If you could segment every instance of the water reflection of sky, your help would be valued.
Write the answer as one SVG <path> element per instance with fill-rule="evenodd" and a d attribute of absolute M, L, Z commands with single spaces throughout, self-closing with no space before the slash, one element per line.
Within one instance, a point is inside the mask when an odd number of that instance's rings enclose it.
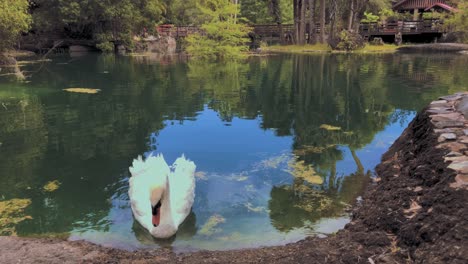
<path fill-rule="evenodd" d="M 258 128 L 262 118 L 248 120 L 235 117 L 228 125 L 219 118 L 217 112 L 206 107 L 203 111 L 198 113 L 196 120 L 186 120 L 182 122 L 175 120 L 167 120 L 164 124 L 165 128 L 157 133 L 153 133 L 148 136 L 148 154 L 154 152 L 163 153 L 168 163 L 172 163 L 182 153 L 197 163 L 196 197 L 191 218 L 182 225 L 174 240 L 160 241 L 154 239 L 134 221 L 129 205 L 127 193 L 127 173 L 118 184 L 117 191 L 110 200 L 112 205 L 108 215 L 100 221 L 104 228 L 76 228 L 71 235 L 72 240 L 83 239 L 107 246 L 129 249 L 151 248 L 156 245 L 171 246 L 177 251 L 204 249 L 218 249 L 252 247 L 283 244 L 299 240 L 308 235 L 334 233 L 349 221 L 345 213 L 304 222 L 302 227 L 297 227 L 285 232 L 278 230 L 272 223 L 268 208 L 272 187 L 292 184 L 294 178 L 286 172 L 288 161 L 294 158 L 291 153 L 292 136 L 277 137 L 274 130 L 263 130 Z M 380 157 L 400 134 L 416 113 L 412 113 L 404 119 L 388 124 L 383 131 L 377 133 L 371 143 L 355 152 L 367 170 L 372 170 L 380 162 Z M 335 185 L 358 169 L 348 146 L 336 146 L 343 154 L 342 159 L 336 163 L 336 172 Z M 217 225 L 210 234 L 200 234 L 200 231 L 213 216 L 220 216 L 225 220 Z M 276 159 L 276 168 L 265 166 L 265 160 Z"/>
<path fill-rule="evenodd" d="M 430 56 L 393 54 L 373 56 L 329 55 L 255 57 L 245 62 L 201 63 L 194 61 L 162 65 L 157 62 L 142 63 L 126 57 L 88 55 L 71 60 L 66 56 L 54 57 L 37 71 L 34 65 L 25 66 L 32 74 L 26 82 L 17 82 L 8 78 L 0 78 L 0 195 L 0 202 L 16 198 L 30 199 L 31 203 L 23 213 L 32 217 L 13 227 L 19 236 L 57 236 L 89 240 L 100 244 L 125 248 L 172 246 L 178 250 L 198 248 L 232 248 L 285 243 L 298 240 L 309 234 L 333 232 L 347 223 L 345 209 L 356 200 L 366 185 L 369 175 L 384 153 L 419 109 L 438 96 L 465 88 L 467 58 L 456 56 Z M 133 158 L 152 151 L 161 152 L 170 164 L 183 152 L 197 164 L 197 191 L 193 212 L 173 239 L 164 242 L 156 241 L 133 220 L 128 201 L 128 168 Z M 85 87 L 102 89 L 100 93 L 92 95 L 66 93 L 62 89 L 70 87 Z M 61 183 L 55 192 L 45 192 L 43 188 L 47 183 L 56 180 Z M 296 177 L 306 170 L 310 176 L 309 183 Z M 420 86 L 422 77 L 427 85 Z"/>

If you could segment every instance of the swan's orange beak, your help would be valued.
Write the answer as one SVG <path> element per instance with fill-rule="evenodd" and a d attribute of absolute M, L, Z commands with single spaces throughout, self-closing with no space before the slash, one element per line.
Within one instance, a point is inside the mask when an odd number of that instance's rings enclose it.
<path fill-rule="evenodd" d="M 156 211 L 156 215 L 155 213 L 152 218 L 152 223 L 154 227 L 155 225 L 155 227 L 159 225 L 160 223 L 160 208 L 158 208 L 154 211 Z"/>

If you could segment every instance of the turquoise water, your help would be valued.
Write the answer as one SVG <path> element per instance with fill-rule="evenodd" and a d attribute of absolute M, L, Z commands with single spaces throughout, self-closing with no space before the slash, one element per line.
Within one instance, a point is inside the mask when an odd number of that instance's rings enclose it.
<path fill-rule="evenodd" d="M 299 240 L 306 236 L 334 233 L 349 221 L 347 210 L 361 194 L 383 154 L 416 114 L 430 101 L 439 96 L 467 89 L 468 77 L 464 68 L 468 61 L 468 56 L 444 55 L 326 55 L 274 56 L 248 59 L 242 62 L 207 63 L 176 57 L 118 57 L 92 54 L 83 56 L 56 56 L 45 62 L 24 64 L 20 69 L 23 75 L 11 75 L 16 69 L 4 67 L 0 73 L 0 216 L 0 232 L 4 235 L 34 236 L 38 237 L 57 236 L 75 240 L 82 239 L 108 246 L 129 249 L 169 246 L 177 251 L 207 249 L 229 249 L 283 244 Z M 169 164 L 183 153 L 197 164 L 196 196 L 192 211 L 173 239 L 163 241 L 154 239 L 133 219 L 128 198 L 128 168 L 135 156 L 162 152 Z M 97 94 L 70 93 L 62 90 L 71 87 L 101 89 Z M 24 199 L 25 205 L 8 210 L 4 207 L 15 199 Z M 48 191 L 43 187 L 53 181 L 59 189 Z"/>

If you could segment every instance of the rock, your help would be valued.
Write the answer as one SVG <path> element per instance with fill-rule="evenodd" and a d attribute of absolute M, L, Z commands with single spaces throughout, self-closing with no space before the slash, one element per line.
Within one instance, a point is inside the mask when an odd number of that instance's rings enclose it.
<path fill-rule="evenodd" d="M 455 188 L 463 188 L 468 189 L 468 175 L 466 174 L 458 174 L 455 178 L 455 182 L 451 183 L 450 186 L 450 187 Z"/>
<path fill-rule="evenodd" d="M 92 48 L 87 46 L 77 45 L 72 45 L 69 47 L 69 51 L 70 53 L 74 52 L 72 53 L 85 52 L 91 52 L 96 50 Z"/>
<path fill-rule="evenodd" d="M 459 113 L 456 112 L 445 114 L 431 115 L 431 119 L 434 121 L 438 122 L 443 121 L 460 121 L 460 122 L 464 121 L 464 117 Z"/>
<path fill-rule="evenodd" d="M 436 100 L 438 101 L 434 101 L 430 103 L 430 105 L 437 104 L 445 104 L 448 102 L 445 100 Z"/>
<path fill-rule="evenodd" d="M 451 150 L 449 151 L 461 152 L 466 149 L 468 148 L 465 144 L 460 143 L 456 142 L 450 142 L 446 143 L 442 143 L 435 147 L 439 149 L 443 149 L 445 148 Z"/>
<path fill-rule="evenodd" d="M 468 161 L 463 161 L 459 162 L 454 162 L 447 167 L 456 171 L 460 171 L 466 169 L 464 170 L 468 169 Z"/>
<path fill-rule="evenodd" d="M 446 140 L 454 140 L 458 137 L 453 133 L 444 133 L 440 135 L 438 139 L 438 142 L 442 142 Z"/>
<path fill-rule="evenodd" d="M 461 162 L 468 161 L 468 157 L 466 156 L 458 156 L 454 157 L 448 157 L 444 158 L 444 161 Z"/>
<path fill-rule="evenodd" d="M 468 136 L 462 136 L 458 141 L 461 143 L 463 143 L 468 144 Z"/>
<path fill-rule="evenodd" d="M 445 133 L 455 133 L 456 131 L 456 129 L 449 128 L 445 128 L 443 129 L 434 129 L 434 132 L 438 134 Z"/>
<path fill-rule="evenodd" d="M 463 132 L 465 136 L 468 136 L 468 129 L 464 129 Z"/>
<path fill-rule="evenodd" d="M 454 101 L 458 100 L 462 98 L 461 95 L 455 94 L 456 95 L 451 95 L 445 96 L 438 98 L 441 100 L 445 100 L 451 102 L 449 101 Z"/>
<path fill-rule="evenodd" d="M 468 97 L 464 97 L 458 104 L 457 107 L 457 111 L 458 111 L 463 114 L 467 119 L 468 117 Z"/>
<path fill-rule="evenodd" d="M 453 110 L 447 108 L 439 109 L 434 108 L 433 110 L 432 108 L 426 111 L 430 114 L 442 114 L 453 113 Z"/>
<path fill-rule="evenodd" d="M 455 157 L 462 156 L 463 154 L 458 152 L 452 151 L 445 156 L 447 157 Z"/>
<path fill-rule="evenodd" d="M 433 122 L 433 123 L 436 128 L 440 128 L 457 127 L 464 127 L 464 122 L 456 121 L 441 121 L 439 122 Z"/>

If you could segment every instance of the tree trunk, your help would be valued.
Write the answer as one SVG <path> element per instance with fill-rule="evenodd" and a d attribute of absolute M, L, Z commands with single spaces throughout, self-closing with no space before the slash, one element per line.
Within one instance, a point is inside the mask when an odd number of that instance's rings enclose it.
<path fill-rule="evenodd" d="M 338 12 L 337 0 L 331 0 L 330 9 L 329 7 L 330 13 L 330 25 L 329 40 L 333 40 L 335 37 L 336 28 L 337 10 Z M 330 44 L 330 41 L 329 42 Z"/>
<path fill-rule="evenodd" d="M 350 11 L 348 19 L 348 25 L 347 30 L 350 31 L 352 30 L 353 23 L 354 17 L 354 0 L 351 0 L 350 3 Z"/>
<path fill-rule="evenodd" d="M 293 0 L 293 9 L 294 15 L 293 13 L 294 25 L 294 32 L 293 43 L 296 44 L 298 43 L 299 29 L 299 13 L 300 15 L 299 8 L 299 1 L 301 0 Z"/>
<path fill-rule="evenodd" d="M 306 0 L 301 0 L 300 3 L 300 18 L 299 33 L 298 44 L 303 45 L 305 44 L 305 36 L 306 18 Z"/>
<path fill-rule="evenodd" d="M 273 17 L 273 19 L 275 22 L 277 24 L 280 37 L 280 43 L 283 44 L 284 42 L 284 36 L 282 24 L 282 18 L 281 11 L 279 3 L 279 0 L 270 0 L 270 6 L 269 4 L 270 9 L 270 13 Z"/>
<path fill-rule="evenodd" d="M 314 44 L 316 41 L 316 21 L 315 14 L 316 4 L 316 0 L 308 0 L 309 2 L 309 18 L 308 22 L 309 26 L 309 36 L 308 43 L 310 44 Z"/>
<path fill-rule="evenodd" d="M 322 44 L 325 43 L 325 19 L 326 9 L 325 0 L 321 0 L 320 3 L 320 41 Z"/>

